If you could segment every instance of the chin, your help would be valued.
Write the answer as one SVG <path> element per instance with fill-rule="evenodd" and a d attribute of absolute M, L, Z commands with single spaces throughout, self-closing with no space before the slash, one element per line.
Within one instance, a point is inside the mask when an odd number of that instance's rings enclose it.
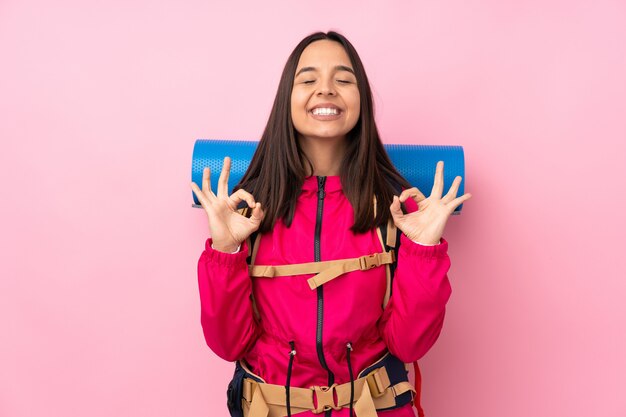
<path fill-rule="evenodd" d="M 346 138 L 346 134 L 313 134 L 311 135 L 307 135 L 307 137 L 309 137 L 313 139 L 322 140 L 342 140 Z"/>

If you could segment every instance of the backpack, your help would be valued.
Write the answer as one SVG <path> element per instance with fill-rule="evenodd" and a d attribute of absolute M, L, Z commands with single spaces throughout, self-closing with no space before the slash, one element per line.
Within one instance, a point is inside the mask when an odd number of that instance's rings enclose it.
<path fill-rule="evenodd" d="M 394 272 L 397 266 L 397 258 L 394 254 L 398 253 L 401 241 L 401 230 L 396 227 L 392 217 L 386 225 L 381 225 L 377 227 L 377 234 L 380 240 L 384 252 L 392 254 L 391 262 L 385 262 L 387 281 L 386 290 L 382 305 L 384 311 L 392 294 Z M 417 360 L 413 364 L 415 380 L 415 395 L 413 399 L 413 404 L 417 411 L 419 417 L 424 417 L 424 412 L 421 406 L 421 374 Z M 246 239 L 248 244 L 249 252 L 247 259 L 248 265 L 252 267 L 256 256 L 260 239 L 258 239 L 258 231 L 255 231 Z M 250 215 L 250 210 L 244 200 L 237 208 L 238 212 L 246 217 Z M 232 393 L 233 388 L 229 385 L 228 396 L 229 408 L 240 400 Z M 253 310 L 257 319 L 261 318 L 254 299 L 253 294 L 250 294 Z M 394 187 L 398 195 L 402 192 L 400 185 L 394 184 Z M 408 374 L 411 363 L 405 363 L 404 368 Z M 240 365 L 238 370 L 237 367 L 235 373 L 242 373 Z M 376 199 L 374 196 L 374 207 L 376 207 Z M 403 213 L 406 213 L 406 209 L 402 206 Z M 322 286 L 323 282 L 318 284 Z"/>

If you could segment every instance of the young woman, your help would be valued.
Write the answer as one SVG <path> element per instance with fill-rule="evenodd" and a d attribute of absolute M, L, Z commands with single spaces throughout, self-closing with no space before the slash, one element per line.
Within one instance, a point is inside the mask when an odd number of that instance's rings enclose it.
<path fill-rule="evenodd" d="M 229 407 L 232 415 L 262 416 L 311 415 L 325 412 L 326 416 L 414 416 L 411 405 L 415 390 L 408 384 L 404 364 L 418 360 L 433 346 L 442 328 L 446 304 L 450 296 L 448 243 L 442 236 L 449 215 L 472 195 L 456 196 L 462 177 L 456 177 L 447 195 L 443 195 L 443 161 L 437 164 L 433 188 L 428 198 L 404 179 L 391 164 L 380 139 L 374 119 L 372 95 L 364 67 L 353 45 L 343 36 L 333 31 L 315 33 L 301 40 L 286 62 L 269 120 L 247 171 L 230 196 L 227 184 L 231 160 L 225 157 L 216 192 L 211 190 L 209 168 L 204 170 L 202 190 L 192 181 L 191 186 L 208 215 L 210 234 L 197 266 L 201 304 L 201 323 L 207 344 L 220 358 L 237 362 L 235 376 L 229 388 Z M 387 230 L 387 237 L 395 237 L 394 227 L 401 231 L 397 255 L 383 241 L 380 230 Z"/>

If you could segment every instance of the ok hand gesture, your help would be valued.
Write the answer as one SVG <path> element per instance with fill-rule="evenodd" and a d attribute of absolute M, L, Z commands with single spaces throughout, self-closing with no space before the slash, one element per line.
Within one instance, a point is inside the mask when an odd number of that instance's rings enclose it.
<path fill-rule="evenodd" d="M 256 202 L 252 194 L 240 188 L 229 197 L 228 192 L 228 179 L 230 171 L 231 161 L 229 157 L 225 157 L 218 183 L 217 195 L 211 190 L 210 179 L 210 168 L 206 167 L 203 173 L 202 190 L 192 181 L 190 186 L 208 215 L 209 226 L 214 248 L 223 252 L 233 252 L 251 234 L 258 229 L 265 214 L 261 207 L 261 202 Z M 251 217 L 247 218 L 236 211 L 240 202 L 245 200 L 252 211 Z"/>
<path fill-rule="evenodd" d="M 456 176 L 447 194 L 442 199 L 443 185 L 443 161 L 437 162 L 434 184 L 430 195 L 427 199 L 416 187 L 404 190 L 399 197 L 395 195 L 390 210 L 395 224 L 409 239 L 426 244 L 437 244 L 442 236 L 448 218 L 457 207 L 472 196 L 468 193 L 456 198 L 456 196 L 462 177 Z M 403 214 L 400 204 L 410 197 L 418 204 L 418 210 L 407 214 Z"/>

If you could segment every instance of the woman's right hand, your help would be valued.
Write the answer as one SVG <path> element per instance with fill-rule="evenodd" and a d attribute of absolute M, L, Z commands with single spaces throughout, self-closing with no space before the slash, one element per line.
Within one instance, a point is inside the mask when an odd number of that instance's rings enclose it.
<path fill-rule="evenodd" d="M 229 196 L 228 191 L 228 179 L 230 171 L 231 161 L 229 157 L 225 157 L 218 183 L 217 195 L 211 190 L 210 179 L 210 168 L 206 167 L 203 173 L 202 190 L 192 181 L 190 186 L 208 215 L 210 233 L 213 241 L 213 248 L 223 252 L 234 252 L 246 238 L 259 228 L 265 214 L 261 207 L 261 202 L 255 202 L 254 196 L 241 188 Z M 244 200 L 253 211 L 249 219 L 237 212 L 237 205 Z"/>

